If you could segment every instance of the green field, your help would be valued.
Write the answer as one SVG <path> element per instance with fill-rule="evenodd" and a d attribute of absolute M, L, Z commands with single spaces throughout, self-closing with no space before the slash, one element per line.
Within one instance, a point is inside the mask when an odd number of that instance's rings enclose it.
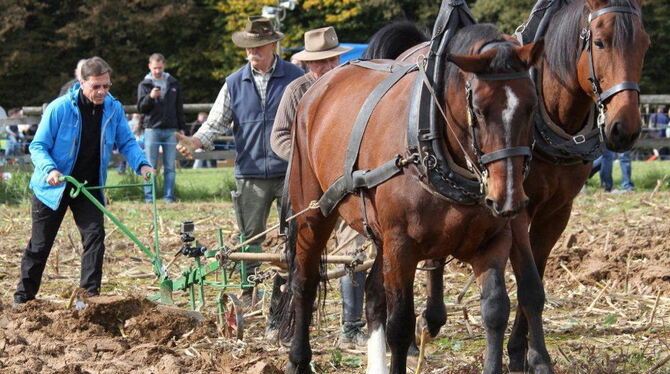
<path fill-rule="evenodd" d="M 183 202 L 212 201 L 230 201 L 230 191 L 235 188 L 233 170 L 230 166 L 211 169 L 177 169 L 176 199 Z M 670 162 L 666 161 L 645 162 L 636 160 L 633 164 L 633 180 L 638 191 L 653 191 L 657 186 L 660 191 L 670 190 Z M 12 178 L 6 181 L 0 181 L 0 203 L 17 204 L 26 200 L 31 195 L 28 186 L 31 171 L 14 167 L 0 167 L 0 172 L 12 172 Z M 133 189 L 114 189 L 107 192 L 108 198 L 115 201 L 143 201 L 143 195 L 139 188 Z M 140 182 L 140 178 L 131 174 L 118 175 L 115 169 L 109 169 L 108 180 L 108 185 L 113 185 Z M 597 174 L 587 182 L 586 194 L 592 194 L 598 191 L 600 182 Z M 619 166 L 615 163 L 613 173 L 615 188 L 620 188 L 621 174 Z M 162 197 L 162 181 L 159 176 L 158 197 Z"/>

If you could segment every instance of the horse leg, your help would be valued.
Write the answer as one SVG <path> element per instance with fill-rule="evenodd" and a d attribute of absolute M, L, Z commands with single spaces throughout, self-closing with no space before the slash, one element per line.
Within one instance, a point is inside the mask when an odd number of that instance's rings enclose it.
<path fill-rule="evenodd" d="M 513 238 L 513 244 L 510 256 L 510 260 L 516 277 L 517 285 L 518 304 L 514 323 L 507 346 L 510 359 L 509 369 L 511 373 L 524 373 L 530 364 L 535 369 L 536 373 L 552 373 L 550 358 L 546 348 L 542 323 L 542 314 L 545 298 L 543 285 L 531 250 L 528 232 L 529 221 L 526 212 L 522 214 L 511 222 Z"/>
<path fill-rule="evenodd" d="M 539 276 L 543 277 L 548 258 L 554 246 L 567 226 L 572 210 L 572 201 L 550 215 L 543 215 L 539 212 L 534 216 L 532 224 L 529 231 L 529 236 L 533 255 Z M 527 356 L 529 366 L 535 374 L 542 374 L 553 373 L 550 359 L 548 353 L 544 353 L 532 345 L 535 339 L 533 335 L 529 335 L 529 350 Z M 542 319 L 540 314 L 533 319 L 528 321 L 529 325 L 529 334 L 535 334 L 538 340 L 544 338 L 542 328 Z M 531 318 L 527 314 L 526 318 Z"/>
<path fill-rule="evenodd" d="M 367 350 L 368 362 L 366 374 L 384 374 L 388 373 L 386 361 L 386 343 L 385 328 L 387 316 L 387 307 L 382 273 L 383 253 L 378 249 L 375 261 L 366 280 L 365 292 L 366 294 L 366 316 L 368 327 L 369 337 L 367 345 Z"/>
<path fill-rule="evenodd" d="M 438 259 L 434 260 L 426 260 L 424 263 L 426 267 L 431 268 L 428 272 L 426 283 L 426 289 L 427 297 L 426 308 L 421 315 L 425 320 L 430 337 L 434 338 L 438 335 L 440 328 L 446 324 L 447 318 L 447 313 L 446 306 L 444 302 L 444 283 L 443 276 L 445 264 L 445 259 Z"/>
<path fill-rule="evenodd" d="M 312 353 L 309 340 L 309 327 L 311 322 L 316 295 L 320 278 L 319 270 L 320 264 L 320 256 L 335 225 L 336 216 L 332 215 L 324 218 L 321 213 L 312 211 L 296 218 L 298 230 L 296 244 L 296 252 L 294 262 L 294 268 L 291 280 L 291 291 L 293 295 L 294 310 L 295 314 L 294 333 L 289 354 L 289 361 L 287 365 L 287 373 L 294 374 L 311 373 L 310 364 Z"/>
<path fill-rule="evenodd" d="M 479 255 L 472 259 L 471 263 L 481 289 L 480 308 L 483 323 L 486 333 L 486 349 L 483 374 L 502 374 L 503 339 L 510 311 L 510 303 L 505 286 L 504 272 L 511 244 L 511 234 L 508 229 L 492 239 L 488 247 Z"/>
<path fill-rule="evenodd" d="M 384 240 L 385 248 L 391 248 L 384 253 L 384 284 L 387 303 L 387 320 L 386 324 L 387 338 L 391 351 L 391 357 L 390 374 L 402 374 L 406 373 L 408 349 L 413 339 L 413 335 L 415 319 L 414 312 L 413 284 L 418 260 L 413 260 L 410 254 L 414 248 L 402 242 L 402 238 L 389 239 L 385 236 Z M 390 247 L 387 243 L 391 243 Z"/>

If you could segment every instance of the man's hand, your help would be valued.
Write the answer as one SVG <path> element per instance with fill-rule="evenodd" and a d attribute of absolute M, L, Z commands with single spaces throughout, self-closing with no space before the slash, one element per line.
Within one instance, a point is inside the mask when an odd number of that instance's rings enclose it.
<path fill-rule="evenodd" d="M 202 144 L 200 140 L 196 138 L 183 135 L 177 132 L 175 135 L 177 139 L 178 143 L 176 148 L 185 158 L 192 159 L 192 153 L 197 149 L 201 148 Z"/>
<path fill-rule="evenodd" d="M 149 176 L 151 175 L 155 175 L 155 170 L 149 166 L 147 165 L 143 165 L 140 170 L 140 172 L 143 177 L 145 181 L 149 181 L 151 177 Z"/>
<path fill-rule="evenodd" d="M 53 186 L 57 186 L 61 184 L 62 183 L 61 176 L 62 178 L 62 173 L 56 169 L 52 169 L 49 173 L 46 179 L 46 181 L 49 185 Z"/>
<path fill-rule="evenodd" d="M 150 95 L 150 96 L 152 99 L 156 99 L 160 97 L 160 88 L 156 87 L 155 87 L 151 90 Z"/>

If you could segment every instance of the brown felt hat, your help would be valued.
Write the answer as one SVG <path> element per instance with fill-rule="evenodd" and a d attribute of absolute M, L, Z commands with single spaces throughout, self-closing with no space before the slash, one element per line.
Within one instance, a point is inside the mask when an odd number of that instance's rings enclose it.
<path fill-rule="evenodd" d="M 340 55 L 351 50 L 351 47 L 340 47 L 337 35 L 334 28 L 332 26 L 307 31 L 304 36 L 305 48 L 303 51 L 299 52 L 292 56 L 294 58 L 303 61 L 314 61 L 326 59 Z"/>
<path fill-rule="evenodd" d="M 245 30 L 236 32 L 232 35 L 232 40 L 235 45 L 242 48 L 250 48 L 259 47 L 280 40 L 284 38 L 284 34 L 275 30 L 271 21 L 267 18 L 259 16 L 248 17 Z"/>

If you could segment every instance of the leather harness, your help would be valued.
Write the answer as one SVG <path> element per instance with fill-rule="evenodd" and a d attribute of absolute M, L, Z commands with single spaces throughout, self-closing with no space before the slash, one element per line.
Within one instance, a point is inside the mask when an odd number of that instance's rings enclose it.
<path fill-rule="evenodd" d="M 592 37 L 590 27 L 591 22 L 600 16 L 612 12 L 633 14 L 639 17 L 639 11 L 633 8 L 624 6 L 609 6 L 587 14 L 587 23 L 580 33 L 581 45 L 580 49 L 588 54 L 591 86 L 596 101 L 589 115 L 585 124 L 577 134 L 568 134 L 557 124 L 552 121 L 544 105 L 542 86 L 542 73 L 535 68 L 531 68 L 531 77 L 534 81 L 540 104 L 534 119 L 535 153 L 543 159 L 558 165 L 568 165 L 593 161 L 601 155 L 605 134 L 605 102 L 621 91 L 629 90 L 640 91 L 638 83 L 634 82 L 622 82 L 615 85 L 603 92 L 600 83 L 595 73 L 592 50 Z M 546 34 L 547 28 L 555 12 L 566 4 L 565 0 L 539 0 L 531 12 L 528 21 L 517 28 L 515 37 L 523 44 L 542 39 Z"/>
<path fill-rule="evenodd" d="M 443 113 L 439 115 L 438 111 L 442 111 L 440 104 L 443 100 L 445 68 L 448 58 L 446 51 L 448 42 L 458 29 L 474 22 L 463 0 L 443 1 L 430 46 L 429 56 L 422 61 L 409 65 L 396 62 L 388 63 L 377 63 L 369 61 L 353 60 L 346 64 L 384 72 L 389 74 L 369 95 L 360 109 L 351 132 L 342 175 L 325 191 L 319 201 L 319 206 L 323 215 L 328 216 L 346 195 L 364 191 L 375 187 L 400 173 L 405 166 L 413 165 L 418 170 L 421 185 L 434 195 L 459 204 L 474 204 L 482 201 L 486 186 L 486 165 L 495 161 L 516 156 L 525 156 L 526 170 L 532 154 L 530 147 L 512 147 L 485 154 L 481 150 L 477 142 L 478 127 L 473 108 L 471 81 L 466 82 L 466 89 L 472 146 L 477 162 L 468 161 L 468 165 L 475 174 L 462 174 L 450 167 L 442 150 L 444 125 L 449 126 Z M 409 118 L 407 151 L 405 156 L 400 155 L 371 170 L 354 170 L 359 155 L 361 142 L 373 111 L 384 96 L 397 82 L 408 74 L 419 70 L 412 88 Z M 474 74 L 472 79 L 485 80 L 529 79 L 528 71 L 494 74 Z M 481 47 L 481 52 L 507 42 L 496 41 Z M 369 233 L 365 216 L 364 225 Z"/>

